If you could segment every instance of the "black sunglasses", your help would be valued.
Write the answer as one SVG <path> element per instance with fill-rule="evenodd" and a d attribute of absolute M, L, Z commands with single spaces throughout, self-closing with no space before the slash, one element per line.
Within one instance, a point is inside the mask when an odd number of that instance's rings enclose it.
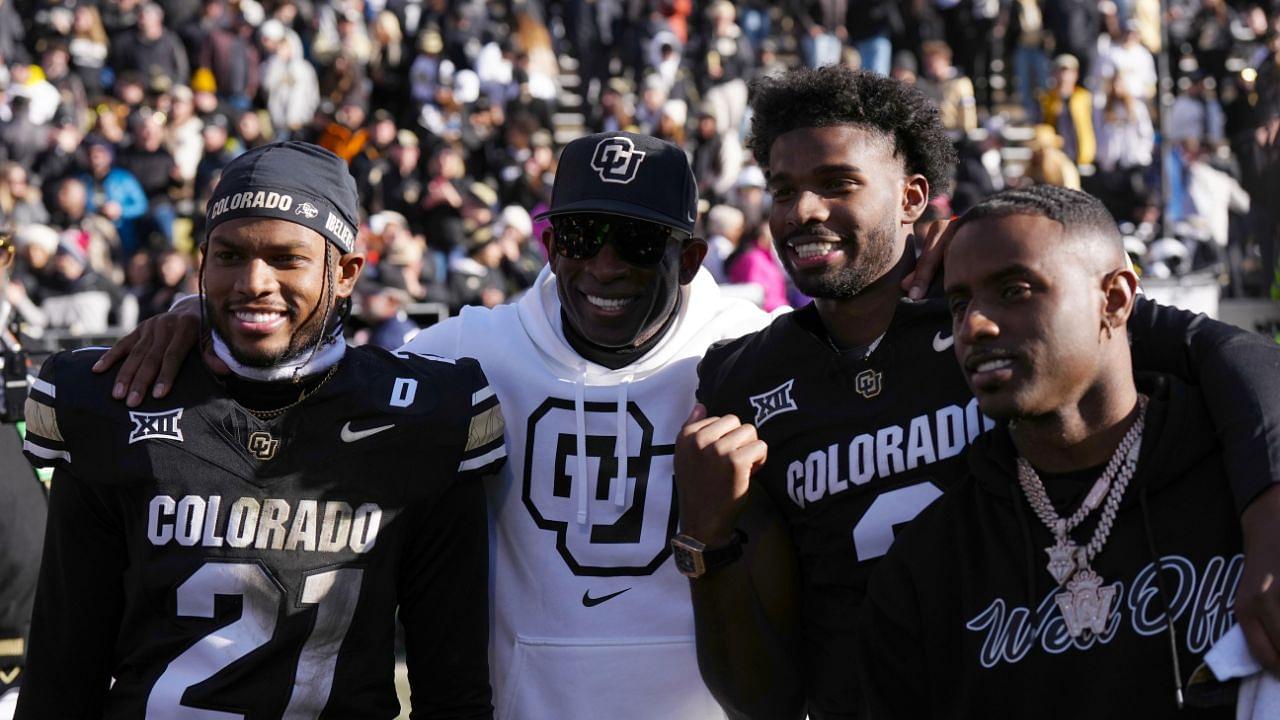
<path fill-rule="evenodd" d="M 595 256 L 607 241 L 611 241 L 617 253 L 625 261 L 636 266 L 653 266 L 659 263 L 665 255 L 668 240 L 674 239 L 682 242 L 692 237 L 689 233 L 657 223 L 608 214 L 572 214 L 556 216 L 550 219 L 555 235 L 555 247 L 558 254 L 568 259 L 585 260 Z"/>

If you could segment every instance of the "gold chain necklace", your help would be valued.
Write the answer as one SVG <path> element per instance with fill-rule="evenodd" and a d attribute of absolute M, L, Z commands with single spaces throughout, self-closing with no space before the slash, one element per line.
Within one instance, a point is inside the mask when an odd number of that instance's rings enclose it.
<path fill-rule="evenodd" d="M 342 360 L 340 359 L 332 365 L 326 374 L 322 379 L 315 387 L 308 391 L 304 390 L 295 401 L 287 405 L 277 409 L 264 411 L 256 410 L 245 407 L 244 409 L 259 419 L 264 420 L 276 418 L 305 401 L 319 391 L 335 374 Z"/>

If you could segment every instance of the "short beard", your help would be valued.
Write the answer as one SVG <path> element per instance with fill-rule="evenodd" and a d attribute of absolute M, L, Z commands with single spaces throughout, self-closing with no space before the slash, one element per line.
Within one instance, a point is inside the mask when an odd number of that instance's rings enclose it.
<path fill-rule="evenodd" d="M 310 352 L 320 339 L 322 332 L 321 324 L 325 313 L 317 313 L 302 327 L 295 331 L 285 349 L 275 353 L 264 353 L 253 351 L 247 351 L 234 343 L 227 328 L 226 313 L 216 313 L 213 308 L 206 304 L 206 312 L 213 321 L 214 327 L 235 360 L 245 367 L 258 368 L 269 368 L 296 361 Z"/>
<path fill-rule="evenodd" d="M 897 261 L 895 249 L 896 222 L 890 217 L 880 227 L 870 230 L 864 237 L 864 242 L 857 249 L 858 254 L 852 261 L 818 275 L 796 272 L 785 249 L 780 253 L 785 269 L 799 291 L 812 298 L 843 300 L 856 296 L 885 274 Z M 846 248 L 855 247 L 854 239 L 841 235 L 841 244 Z"/>

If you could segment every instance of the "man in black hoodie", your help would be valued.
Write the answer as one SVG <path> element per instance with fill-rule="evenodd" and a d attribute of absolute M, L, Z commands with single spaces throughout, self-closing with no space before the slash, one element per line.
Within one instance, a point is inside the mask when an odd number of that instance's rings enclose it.
<path fill-rule="evenodd" d="M 995 195 L 960 219 L 946 262 L 946 294 L 953 321 L 956 354 L 983 413 L 1002 424 L 972 445 L 967 476 L 904 530 L 871 578 L 858 637 L 865 699 L 872 717 L 1028 717 L 1046 712 L 1063 717 L 1173 717 L 1183 702 L 1182 688 L 1203 654 L 1233 623 L 1232 606 L 1242 567 L 1241 535 L 1219 443 L 1199 389 L 1167 376 L 1133 373 L 1126 323 L 1138 289 L 1113 220 L 1099 200 L 1078 191 L 1040 186 Z M 1205 716 L 1232 717 L 1232 708 L 1213 708 Z"/>

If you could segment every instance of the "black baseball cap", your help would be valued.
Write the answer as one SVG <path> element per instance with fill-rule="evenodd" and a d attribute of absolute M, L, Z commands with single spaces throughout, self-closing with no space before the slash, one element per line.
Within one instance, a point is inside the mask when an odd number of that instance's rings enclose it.
<path fill-rule="evenodd" d="M 595 212 L 619 215 L 652 222 L 692 233 L 696 222 L 698 194 L 694 175 L 685 152 L 674 144 L 650 136 L 626 132 L 608 132 L 585 136 L 572 141 L 564 148 L 557 168 L 550 209 L 539 215 L 538 220 L 572 213 Z"/>

